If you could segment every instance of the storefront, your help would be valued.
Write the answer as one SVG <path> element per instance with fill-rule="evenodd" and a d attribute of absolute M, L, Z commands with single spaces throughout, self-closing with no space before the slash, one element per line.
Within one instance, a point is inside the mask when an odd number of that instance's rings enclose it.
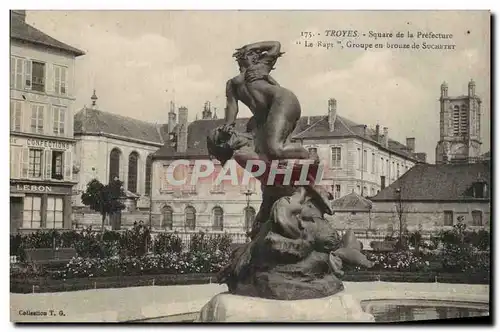
<path fill-rule="evenodd" d="M 11 181 L 10 189 L 11 229 L 11 233 L 36 231 L 42 229 L 70 229 L 72 212 L 71 197 L 73 183 L 62 183 L 58 184 L 50 183 L 43 183 L 38 181 L 22 180 Z"/>

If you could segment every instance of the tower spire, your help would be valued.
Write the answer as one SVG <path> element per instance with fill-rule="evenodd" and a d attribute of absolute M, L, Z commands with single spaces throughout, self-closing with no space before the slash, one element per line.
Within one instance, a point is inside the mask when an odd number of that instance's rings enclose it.
<path fill-rule="evenodd" d="M 92 103 L 91 104 L 93 109 L 96 109 L 96 103 L 98 99 L 98 97 L 96 95 L 96 91 L 94 88 L 93 92 L 93 96 L 92 94 L 91 99 Z"/>

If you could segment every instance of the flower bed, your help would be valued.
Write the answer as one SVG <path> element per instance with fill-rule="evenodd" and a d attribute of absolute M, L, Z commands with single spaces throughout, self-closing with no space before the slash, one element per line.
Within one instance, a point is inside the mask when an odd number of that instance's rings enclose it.
<path fill-rule="evenodd" d="M 150 255 L 142 257 L 129 257 L 121 258 L 117 256 L 109 258 L 75 258 L 61 271 L 54 273 L 51 277 L 55 279 L 66 279 L 86 277 L 123 276 L 167 274 L 208 273 L 215 273 L 221 269 L 229 260 L 229 252 L 217 251 L 213 253 L 197 251 L 193 252 L 171 253 L 159 255 Z"/>

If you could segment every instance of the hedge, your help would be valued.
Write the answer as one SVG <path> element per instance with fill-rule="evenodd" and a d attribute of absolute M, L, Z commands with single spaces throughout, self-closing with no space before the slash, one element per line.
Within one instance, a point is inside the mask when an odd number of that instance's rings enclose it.
<path fill-rule="evenodd" d="M 115 288 L 149 286 L 185 285 L 214 283 L 216 279 L 214 273 L 195 273 L 193 274 L 164 274 L 132 276 L 122 276 L 87 278 L 77 278 L 65 280 L 56 280 L 45 278 L 33 278 L 11 279 L 10 290 L 13 293 L 44 293 L 109 288 Z M 372 282 L 376 281 L 391 282 L 405 282 L 428 283 L 434 282 L 445 283 L 478 284 L 490 284 L 490 275 L 487 273 L 467 274 L 457 273 L 426 273 L 379 271 L 359 271 L 346 274 L 342 279 L 343 281 L 358 282 Z"/>

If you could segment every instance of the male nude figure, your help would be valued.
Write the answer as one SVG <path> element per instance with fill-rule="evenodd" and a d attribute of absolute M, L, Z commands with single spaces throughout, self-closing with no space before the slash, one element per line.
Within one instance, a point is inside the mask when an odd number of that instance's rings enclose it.
<path fill-rule="evenodd" d="M 309 159 L 309 152 L 299 144 L 287 142 L 301 115 L 300 103 L 294 93 L 287 89 L 282 87 L 269 75 L 278 58 L 283 54 L 280 50 L 281 44 L 276 41 L 267 41 L 247 45 L 237 50 L 233 55 L 236 59 L 240 68 L 240 74 L 227 82 L 226 91 L 227 105 L 225 111 L 225 124 L 231 124 L 235 122 L 238 111 L 238 100 L 248 107 L 254 115 L 247 125 L 247 131 L 254 133 L 256 152 L 263 158 L 270 160 L 297 159 Z"/>

